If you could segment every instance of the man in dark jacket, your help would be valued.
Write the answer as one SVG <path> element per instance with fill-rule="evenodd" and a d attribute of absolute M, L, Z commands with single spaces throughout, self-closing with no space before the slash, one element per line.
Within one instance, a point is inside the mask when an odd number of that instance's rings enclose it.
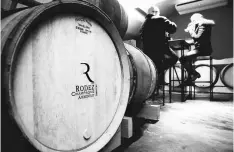
<path fill-rule="evenodd" d="M 160 11 L 158 7 L 154 6 L 149 9 L 148 14 L 144 23 L 143 24 L 141 31 L 141 35 L 143 43 L 143 47 L 144 53 L 150 57 L 154 62 L 156 66 L 159 73 L 159 83 L 164 83 L 163 81 L 163 77 L 162 73 L 167 69 L 174 65 L 178 60 L 177 56 L 169 46 L 168 42 L 169 38 L 166 34 L 171 34 L 175 33 L 177 28 L 176 24 L 165 17 L 164 16 L 160 16 Z"/>
<path fill-rule="evenodd" d="M 189 33 L 193 39 L 195 47 L 194 49 L 188 52 L 185 56 L 180 58 L 180 61 L 184 66 L 188 73 L 188 77 L 184 84 L 191 84 L 191 82 L 197 80 L 195 79 L 200 78 L 200 74 L 194 69 L 192 65 L 192 61 L 198 56 L 207 56 L 211 55 L 212 51 L 211 40 L 211 34 L 212 26 L 216 24 L 214 22 L 213 20 L 205 19 L 202 14 L 196 13 L 192 15 L 190 19 L 191 21 L 188 25 L 188 26 L 185 30 L 185 32 L 189 32 Z"/>

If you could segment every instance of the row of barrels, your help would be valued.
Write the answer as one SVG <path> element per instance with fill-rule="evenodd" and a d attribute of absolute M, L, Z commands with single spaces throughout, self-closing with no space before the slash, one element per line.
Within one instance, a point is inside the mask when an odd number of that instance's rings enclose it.
<path fill-rule="evenodd" d="M 142 51 L 128 44 L 124 44 L 120 34 L 110 17 L 99 8 L 89 2 L 76 0 L 67 0 L 65 1 L 55 1 L 23 10 L 7 17 L 2 20 L 1 35 L 2 91 L 2 148 L 6 151 L 31 151 L 25 147 L 27 142 L 40 151 L 46 152 L 69 151 L 80 151 L 85 152 L 98 151 L 106 145 L 115 133 L 121 122 L 127 108 L 132 103 L 141 103 L 152 95 L 155 89 L 156 83 L 156 69 L 153 63 Z"/>
<path fill-rule="evenodd" d="M 229 63 L 231 64 L 226 64 L 221 70 L 217 70 L 217 69 L 214 65 L 204 64 L 199 64 L 195 66 L 195 70 L 199 72 L 201 75 L 201 77 L 195 80 L 195 85 L 199 88 L 207 88 L 214 87 L 220 78 L 221 83 L 222 81 L 223 87 L 226 87 L 230 89 L 233 89 L 233 63 Z M 173 80 L 172 84 L 174 87 L 178 87 L 180 83 L 181 77 L 181 66 L 177 65 L 176 66 L 172 68 L 167 70 L 165 73 L 165 82 L 168 83 L 169 83 L 170 75 L 168 74 L 170 74 L 169 70 L 171 70 L 171 80 Z M 207 83 L 209 80 L 210 82 L 210 70 L 211 68 L 213 78 L 211 83 Z M 186 69 L 185 72 L 185 79 L 186 79 L 188 75 Z M 200 82 L 198 83 L 196 83 L 196 82 Z"/>
<path fill-rule="evenodd" d="M 1 22 L 1 35 L 2 93 L 2 136 L 3 140 L 2 147 L 5 151 L 27 151 L 33 151 L 26 148 L 24 141 L 27 139 L 31 145 L 40 151 L 46 152 L 65 151 L 80 151 L 84 152 L 97 151 L 104 147 L 114 135 L 120 124 L 127 108 L 135 104 L 140 104 L 152 95 L 157 84 L 157 71 L 151 59 L 145 55 L 142 51 L 130 45 L 122 42 L 124 37 L 135 37 L 139 32 L 129 32 L 129 22 L 118 22 L 127 16 L 123 14 L 115 16 L 113 12 L 113 16 L 104 9 L 104 3 L 96 3 L 97 5 L 86 1 L 78 0 L 62 0 L 60 1 L 55 1 L 23 10 L 4 18 Z M 116 4 L 117 7 L 120 13 L 122 8 Z"/>

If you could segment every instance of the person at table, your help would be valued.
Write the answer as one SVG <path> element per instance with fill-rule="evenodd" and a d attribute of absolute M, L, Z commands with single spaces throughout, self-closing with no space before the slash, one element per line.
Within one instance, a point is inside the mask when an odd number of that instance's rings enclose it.
<path fill-rule="evenodd" d="M 167 69 L 174 65 L 178 60 L 179 59 L 175 52 L 169 47 L 168 40 L 171 38 L 167 35 L 175 33 L 177 28 L 177 25 L 164 16 L 160 16 L 160 11 L 158 7 L 156 6 L 152 6 L 148 11 L 148 16 L 147 14 L 146 19 L 141 29 L 141 36 L 143 44 L 143 49 L 144 53 L 152 59 L 156 66 L 157 70 L 159 73 L 159 83 L 162 84 L 164 83 L 164 77 L 163 72 Z"/>
<path fill-rule="evenodd" d="M 181 56 L 180 61 L 184 66 L 188 73 L 188 77 L 186 81 L 185 80 L 184 85 L 188 85 L 190 84 L 198 78 L 200 78 L 200 74 L 196 71 L 192 65 L 192 61 L 198 57 L 196 56 L 210 56 L 212 53 L 213 52 L 211 42 L 211 34 L 212 28 L 215 24 L 216 23 L 212 20 L 204 18 L 202 14 L 198 13 L 196 13 L 192 15 L 190 19 L 191 21 L 185 30 L 185 32 L 188 32 L 192 38 L 194 43 L 195 47 L 194 49 L 190 51 L 182 57 Z"/>

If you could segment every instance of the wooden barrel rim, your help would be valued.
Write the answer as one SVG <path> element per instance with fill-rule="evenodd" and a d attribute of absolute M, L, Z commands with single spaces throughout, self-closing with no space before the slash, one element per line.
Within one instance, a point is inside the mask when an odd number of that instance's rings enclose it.
<path fill-rule="evenodd" d="M 3 29 L 1 31 L 1 53 L 3 50 L 6 42 L 9 37 L 10 34 L 13 34 L 11 33 L 15 31 L 13 30 L 19 28 L 16 26 L 26 19 L 27 16 L 31 14 L 28 13 L 30 12 L 36 8 L 37 7 L 33 7 L 33 8 L 22 10 L 19 12 L 17 12 L 22 14 L 13 17 L 12 20 L 14 20 L 12 24 L 12 22 L 7 23 Z M 22 12 L 23 11 L 25 12 Z"/>
<path fill-rule="evenodd" d="M 222 70 L 220 74 L 220 79 L 225 86 L 229 88 L 233 89 L 233 86 L 230 85 L 226 83 L 224 79 L 224 75 L 229 68 L 233 67 L 233 63 L 229 63 L 231 64 L 226 65 Z"/>
<path fill-rule="evenodd" d="M 198 64 L 200 65 L 196 65 L 195 68 L 195 69 L 202 66 L 206 66 L 210 68 L 211 65 L 213 67 L 211 68 L 215 71 L 216 75 L 215 79 L 213 79 L 213 83 L 212 81 L 211 86 L 206 86 L 208 87 L 204 86 L 206 87 L 201 87 L 196 85 L 196 80 L 195 82 L 195 86 L 201 88 L 206 88 L 215 87 L 213 86 L 217 83 L 218 79 L 218 76 L 216 68 L 212 65 L 206 64 Z M 209 72 L 210 72 L 210 71 L 209 70 Z"/>
<path fill-rule="evenodd" d="M 149 88 L 149 93 L 148 96 L 146 100 L 148 100 L 151 96 L 156 91 L 156 86 L 157 84 L 153 86 L 152 86 L 152 84 L 151 84 L 151 87 Z M 156 71 L 156 67 L 153 61 L 147 56 L 145 54 L 144 55 L 147 59 L 148 64 L 150 66 L 152 64 Z M 151 67 L 150 67 L 150 72 L 152 74 L 154 72 L 152 71 Z M 153 81 L 153 77 L 152 77 L 152 81 Z M 150 91 L 152 91 L 152 93 Z M 157 81 L 157 80 L 156 80 Z M 152 88 L 153 87 L 153 88 Z"/>
<path fill-rule="evenodd" d="M 148 59 L 150 59 L 152 62 L 154 67 L 155 67 L 154 62 L 147 56 L 146 55 L 143 51 L 138 48 L 133 46 L 135 48 L 138 50 L 140 51 L 138 52 L 141 52 L 146 59 L 147 62 L 149 67 L 150 72 L 152 75 L 152 70 L 150 66 L 151 63 L 150 62 Z M 146 100 L 152 95 L 149 94 L 146 96 L 148 97 L 144 100 Z M 150 90 L 151 90 L 151 86 L 148 91 L 148 94 Z M 155 87 L 153 90 L 155 90 L 156 86 Z M 152 80 L 152 79 L 151 78 L 151 80 Z"/>
<path fill-rule="evenodd" d="M 13 10 L 9 10 L 1 14 L 1 19 L 3 19 L 11 15 L 21 11 L 29 8 L 30 7 L 24 7 L 22 8 L 17 8 Z"/>
<path fill-rule="evenodd" d="M 89 3 L 84 1 L 70 0 L 62 0 L 60 1 L 56 1 L 40 6 L 33 11 L 30 15 L 25 21 L 24 24 L 20 25 L 12 40 L 8 39 L 13 45 L 7 46 L 8 50 L 3 50 L 2 55 L 4 54 L 7 58 L 3 60 L 4 74 L 4 81 L 8 82 L 8 85 L 5 86 L 4 89 L 6 93 L 5 97 L 7 101 L 11 102 L 12 109 L 14 109 L 14 97 L 12 89 L 12 79 L 13 81 L 12 73 L 15 65 L 14 62 L 16 57 L 17 51 L 25 38 L 27 34 L 29 34 L 31 29 L 43 18 L 43 19 L 51 12 L 56 10 L 58 11 L 69 12 L 73 11 L 73 12 L 82 14 L 95 20 L 103 27 L 105 27 L 106 32 L 108 33 L 118 51 L 117 51 L 120 61 L 121 65 L 120 66 L 123 72 L 121 76 L 123 81 L 121 83 L 122 87 L 121 92 L 120 99 L 117 110 L 111 122 L 103 134 L 99 137 L 92 143 L 78 150 L 85 151 L 95 151 L 99 150 L 109 141 L 119 127 L 120 126 L 115 124 L 120 124 L 124 115 L 127 105 L 129 93 L 130 86 L 129 85 L 129 65 L 127 55 L 123 43 L 119 34 L 113 23 L 108 16 L 104 13 L 97 7 Z M 39 150 L 42 145 L 52 150 L 52 148 L 46 146 L 33 137 L 25 130 L 24 126 L 20 126 L 31 140 L 30 140 Z M 16 119 L 21 121 L 19 117 Z M 65 9 L 68 7 L 70 9 Z"/>
<path fill-rule="evenodd" d="M 132 68 L 133 71 L 132 72 L 131 80 L 133 84 L 133 86 L 132 90 L 130 90 L 129 102 L 130 100 L 131 102 L 132 97 L 135 95 L 137 86 L 137 69 L 135 64 L 133 60 L 133 58 L 130 53 L 129 53 L 127 49 L 126 48 L 126 53 L 127 51 L 128 55 Z"/>

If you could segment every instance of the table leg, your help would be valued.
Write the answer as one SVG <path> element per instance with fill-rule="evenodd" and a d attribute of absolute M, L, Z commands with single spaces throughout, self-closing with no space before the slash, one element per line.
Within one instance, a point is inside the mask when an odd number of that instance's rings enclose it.
<path fill-rule="evenodd" d="M 171 91 L 171 68 L 169 68 L 169 101 L 171 104 L 171 94 L 172 96 Z"/>
<path fill-rule="evenodd" d="M 184 67 L 182 63 L 181 66 L 181 83 L 184 84 Z M 182 86 L 181 91 L 181 102 L 184 102 L 184 88 L 186 87 Z M 184 48 L 182 48 L 181 52 L 181 56 L 184 56 Z"/>

